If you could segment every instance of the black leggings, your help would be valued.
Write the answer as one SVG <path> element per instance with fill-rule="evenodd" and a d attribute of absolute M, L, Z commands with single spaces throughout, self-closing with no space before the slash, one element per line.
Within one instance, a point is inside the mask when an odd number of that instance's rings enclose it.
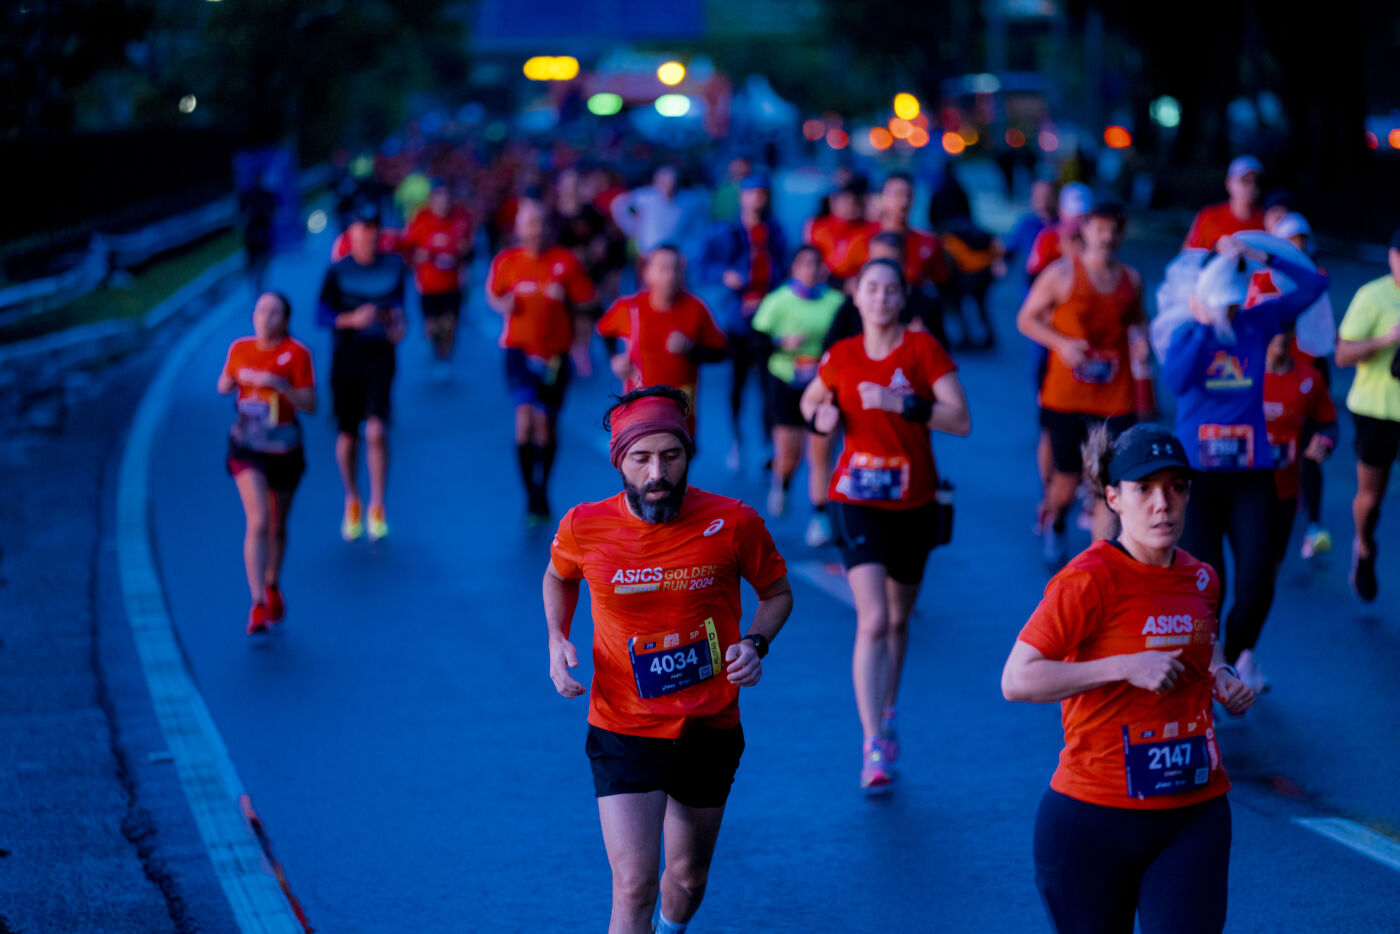
<path fill-rule="evenodd" d="M 744 392 L 751 368 L 757 370 L 761 399 L 767 399 L 766 382 L 768 375 L 767 363 L 771 350 L 770 340 L 765 334 L 754 332 L 746 334 L 731 332 L 727 336 L 728 347 L 732 366 L 732 376 L 730 394 L 730 406 L 734 435 L 736 439 L 742 436 L 740 419 Z M 773 427 L 769 407 L 765 404 L 762 409 L 765 437 L 771 436 Z"/>
<path fill-rule="evenodd" d="M 1093 805 L 1048 789 L 1037 812 L 1034 839 L 1035 881 L 1056 934 L 1133 934 L 1135 913 L 1139 917 L 1142 934 L 1212 934 L 1222 931 L 1226 917 L 1228 871 L 1232 829 L 1230 808 L 1225 794 L 1192 806 L 1162 810 L 1136 810 Z"/>
<path fill-rule="evenodd" d="M 1277 547 L 1274 541 L 1276 488 L 1273 470 L 1253 470 L 1236 472 L 1195 472 L 1180 546 L 1195 557 L 1213 566 L 1221 580 L 1221 604 L 1216 610 L 1225 621 L 1225 648 L 1227 658 L 1232 664 L 1243 650 L 1254 648 L 1274 599 Z M 1237 579 L 1234 601 L 1227 618 L 1223 613 L 1226 580 L 1223 545 L 1228 537 Z"/>
<path fill-rule="evenodd" d="M 1299 505 L 1298 496 L 1285 499 L 1275 498 L 1273 509 L 1273 542 L 1275 546 L 1274 558 L 1277 565 L 1281 565 L 1286 557 Z"/>

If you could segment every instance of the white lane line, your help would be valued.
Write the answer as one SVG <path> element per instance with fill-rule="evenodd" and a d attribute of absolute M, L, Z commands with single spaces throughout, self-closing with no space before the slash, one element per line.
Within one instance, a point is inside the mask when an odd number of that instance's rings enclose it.
<path fill-rule="evenodd" d="M 818 589 L 855 609 L 854 595 L 843 574 L 831 572 L 826 562 L 813 560 L 788 562 L 788 571 L 797 576 Z"/>
<path fill-rule="evenodd" d="M 124 603 L 155 710 L 200 833 L 240 930 L 246 934 L 305 934 L 288 901 L 239 805 L 244 790 L 221 736 L 191 676 L 173 630 L 151 548 L 149 482 L 150 451 L 173 394 L 179 374 L 200 347 L 245 303 L 228 301 L 185 334 L 166 357 L 136 410 L 120 465 L 117 508 L 117 538 L 120 575 Z"/>
<path fill-rule="evenodd" d="M 1339 818 L 1308 818 L 1294 817 L 1293 822 L 1374 860 L 1395 871 L 1400 871 L 1400 843 L 1350 820 Z"/>

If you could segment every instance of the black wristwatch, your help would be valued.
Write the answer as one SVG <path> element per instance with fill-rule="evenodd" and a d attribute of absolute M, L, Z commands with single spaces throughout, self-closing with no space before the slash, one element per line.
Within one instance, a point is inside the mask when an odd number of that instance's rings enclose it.
<path fill-rule="evenodd" d="M 767 637 L 760 633 L 756 632 L 750 632 L 743 636 L 740 641 L 751 640 L 754 644 L 757 654 L 760 659 L 764 658 L 768 654 L 770 641 Z"/>

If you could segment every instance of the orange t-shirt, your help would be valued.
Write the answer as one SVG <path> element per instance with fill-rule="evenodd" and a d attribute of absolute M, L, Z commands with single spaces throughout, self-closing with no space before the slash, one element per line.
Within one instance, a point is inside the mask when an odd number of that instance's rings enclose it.
<path fill-rule="evenodd" d="M 1268 440 L 1274 451 L 1276 490 L 1279 499 L 1289 499 L 1299 495 L 1302 452 L 1298 448 L 1305 423 L 1309 420 L 1318 425 L 1331 425 L 1337 421 L 1337 414 L 1328 388 L 1313 365 L 1294 359 L 1294 366 L 1285 374 L 1265 372 L 1263 401 Z"/>
<path fill-rule="evenodd" d="M 691 418 L 694 418 L 694 390 L 698 377 L 698 367 L 688 354 L 676 354 L 666 350 L 666 342 L 672 332 L 681 332 L 697 346 L 722 350 L 727 342 L 706 306 L 698 298 L 683 292 L 668 310 L 659 311 L 652 306 L 649 292 L 642 292 L 617 300 L 598 322 L 597 329 L 602 336 L 628 340 L 628 355 L 636 371 L 634 377 L 624 385 L 624 392 L 648 386 L 663 384 L 683 389 L 691 398 Z"/>
<path fill-rule="evenodd" d="M 1205 207 L 1195 217 L 1184 242 L 1184 248 L 1212 249 L 1221 237 L 1243 231 L 1264 229 L 1264 216 L 1262 211 L 1257 209 L 1247 218 L 1242 221 L 1231 212 L 1229 204 L 1225 202 Z"/>
<path fill-rule="evenodd" d="M 1048 354 L 1047 369 L 1038 400 L 1042 407 L 1053 411 L 1106 417 L 1131 414 L 1136 410 L 1129 354 L 1128 328 L 1138 313 L 1139 299 L 1126 265 L 1121 267 L 1119 281 L 1112 292 L 1102 293 L 1094 287 L 1080 257 L 1073 257 L 1073 284 L 1068 298 L 1053 310 L 1051 324 L 1052 329 L 1069 337 L 1083 339 L 1090 344 L 1085 363 L 1072 369 L 1055 353 Z"/>
<path fill-rule="evenodd" d="M 378 249 L 380 253 L 391 253 L 398 252 L 402 244 L 402 233 L 397 230 L 386 228 L 381 228 L 378 239 Z M 332 264 L 350 255 L 350 243 L 348 231 L 342 231 L 333 241 L 330 260 Z"/>
<path fill-rule="evenodd" d="M 910 509 L 924 505 L 933 499 L 937 477 L 927 426 L 907 420 L 897 413 L 862 407 L 858 384 L 868 381 L 883 385 L 899 395 L 914 395 L 933 401 L 933 382 L 958 368 L 935 337 L 925 332 L 906 330 L 902 343 L 884 359 L 873 360 L 866 354 L 863 335 L 840 340 L 827 351 L 819 365 L 818 376 L 834 394 L 845 431 L 843 448 L 830 485 L 829 497 L 836 501 L 887 509 Z"/>
<path fill-rule="evenodd" d="M 222 372 L 239 384 L 234 403 L 241 409 L 251 402 L 268 406 L 268 419 L 271 424 L 290 424 L 296 421 L 296 411 L 289 397 L 268 387 L 258 386 L 239 380 L 239 371 L 245 369 L 273 373 L 286 379 L 292 388 L 303 389 L 314 386 L 314 374 L 312 356 L 307 347 L 293 338 L 286 337 L 270 349 L 260 347 L 255 336 L 234 340 L 230 346 Z"/>
<path fill-rule="evenodd" d="M 403 237 L 402 245 L 406 251 L 423 250 L 427 258 L 414 265 L 415 283 L 421 295 L 438 295 L 452 292 L 461 288 L 461 272 L 463 256 L 471 242 L 471 224 L 469 216 L 461 209 L 454 209 L 444 218 L 424 208 L 415 215 Z"/>
<path fill-rule="evenodd" d="M 1050 785 L 1055 791 L 1088 803 L 1119 808 L 1150 810 L 1189 806 L 1223 794 L 1231 788 L 1215 739 L 1211 705 L 1214 682 L 1209 670 L 1219 627 L 1215 608 L 1221 586 L 1213 569 L 1178 548 L 1171 568 L 1159 568 L 1138 562 L 1110 541 L 1097 541 L 1050 580 L 1042 600 L 1017 638 L 1053 661 L 1082 662 L 1123 654 L 1182 649 L 1183 674 L 1172 689 L 1162 696 L 1121 681 L 1086 691 L 1061 701 L 1065 746 Z M 1150 793 L 1152 777 L 1163 777 L 1160 769 L 1176 768 L 1186 777 L 1187 787 L 1174 793 Z M 1129 761 L 1138 784 L 1131 795 Z"/>
<path fill-rule="evenodd" d="M 590 694 L 589 723 L 601 729 L 638 736 L 678 739 L 693 722 L 725 729 L 739 724 L 738 687 L 726 680 L 722 654 L 742 637 L 740 578 L 761 592 L 786 575 L 786 565 L 759 515 L 740 501 L 690 486 L 677 519 L 666 523 L 646 523 L 629 513 L 623 492 L 607 500 L 577 505 L 563 517 L 550 551 L 553 568 L 565 580 L 586 580 L 592 600 L 594 674 Z M 720 662 L 699 673 L 703 679 L 661 696 L 643 697 L 640 679 L 653 677 L 645 647 L 651 643 L 688 653 L 694 646 L 704 664 L 709 659 L 707 640 L 718 649 Z M 716 639 L 706 640 L 706 621 L 711 621 Z"/>
<path fill-rule="evenodd" d="M 830 216 L 815 219 L 810 225 L 809 242 L 817 248 L 831 275 L 841 279 L 851 278 L 857 274 L 867 258 L 869 237 L 879 230 L 879 225 L 861 219 L 849 220 Z"/>
<path fill-rule="evenodd" d="M 568 353 L 574 337 L 572 317 L 568 303 L 577 306 L 589 303 L 594 298 L 594 286 L 572 252 L 556 245 L 535 256 L 522 247 L 509 248 L 497 255 L 491 265 L 486 285 L 491 294 L 499 298 L 514 293 L 514 308 L 506 317 L 500 341 L 502 347 L 520 349 L 533 356 L 552 357 Z M 553 284 L 562 287 L 566 301 L 548 297 L 545 290 Z"/>
<path fill-rule="evenodd" d="M 928 283 L 941 284 L 949 281 L 950 273 L 939 238 L 934 234 L 910 228 L 901 232 L 905 241 L 904 273 L 910 287 L 916 288 Z M 855 235 L 851 247 L 850 262 L 854 264 L 857 272 L 869 257 L 870 240 L 884 229 L 879 223 L 871 223 Z"/>

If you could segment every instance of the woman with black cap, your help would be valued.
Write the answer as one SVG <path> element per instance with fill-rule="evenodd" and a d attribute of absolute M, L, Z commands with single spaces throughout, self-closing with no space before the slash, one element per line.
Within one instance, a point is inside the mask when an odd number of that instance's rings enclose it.
<path fill-rule="evenodd" d="M 1216 612 L 1220 581 L 1212 568 L 1176 547 L 1184 529 L 1193 473 L 1182 442 L 1161 426 L 1140 424 L 1111 441 L 1104 425 L 1094 429 L 1084 452 L 1089 480 L 1121 521 L 1119 538 L 1095 542 L 1050 580 L 1043 598 L 1013 645 L 1002 674 L 1002 691 L 1007 700 L 1040 703 L 1061 701 L 1066 746 L 1037 814 L 1034 841 L 1037 886 L 1056 932 L 1133 932 L 1136 914 L 1144 932 L 1220 932 L 1225 921 L 1231 818 L 1226 796 L 1230 786 L 1215 740 L 1212 697 L 1238 716 L 1253 702 L 1253 694 L 1225 661 Z"/>

